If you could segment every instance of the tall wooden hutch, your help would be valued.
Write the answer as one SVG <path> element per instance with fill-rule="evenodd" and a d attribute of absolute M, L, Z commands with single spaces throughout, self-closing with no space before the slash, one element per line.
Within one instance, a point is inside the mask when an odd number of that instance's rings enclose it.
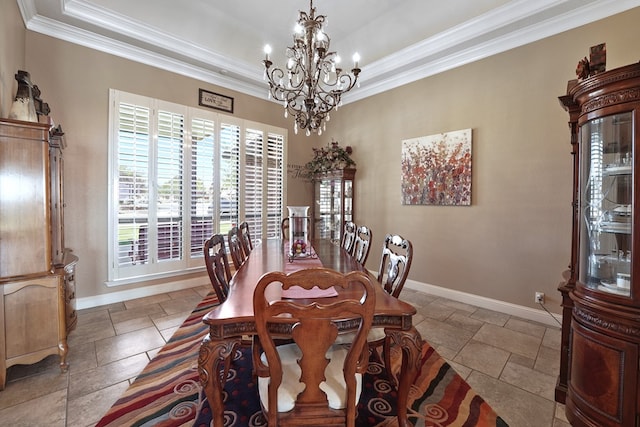
<path fill-rule="evenodd" d="M 329 239 L 333 241 L 340 241 L 345 221 L 353 221 L 354 216 L 354 182 L 356 169 L 352 168 L 325 171 L 313 176 L 314 188 L 314 203 L 312 211 L 312 216 L 314 224 L 312 237 L 318 239 Z"/>
<path fill-rule="evenodd" d="M 556 400 L 565 403 L 567 418 L 573 426 L 640 426 L 640 372 L 639 368 L 640 334 L 640 153 L 640 64 L 633 64 L 589 77 L 569 87 L 567 94 L 560 97 L 561 104 L 569 114 L 574 173 L 572 250 L 570 265 L 559 288 L 563 302 L 563 319 L 560 373 L 556 390 Z"/>
<path fill-rule="evenodd" d="M 61 132 L 52 132 L 49 124 L 0 119 L 0 380 L 0 391 L 5 385 L 7 368 L 14 365 L 35 363 L 52 354 L 59 354 L 61 368 L 66 371 L 67 335 L 76 325 L 75 298 L 75 266 L 78 259 L 64 246 L 63 195 L 63 165 L 62 154 L 64 139 Z"/>

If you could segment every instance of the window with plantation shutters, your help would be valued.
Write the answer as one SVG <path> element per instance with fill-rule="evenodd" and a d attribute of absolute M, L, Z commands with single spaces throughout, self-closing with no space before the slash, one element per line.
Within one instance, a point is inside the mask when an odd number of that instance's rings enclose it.
<path fill-rule="evenodd" d="M 223 218 L 231 225 L 239 225 L 240 189 L 240 159 L 241 137 L 241 127 L 239 124 L 230 122 L 228 118 L 223 118 L 220 127 L 220 175 L 221 179 L 219 184 L 220 192 L 220 203 L 219 210 Z"/>
<path fill-rule="evenodd" d="M 139 235 L 139 230 L 148 228 L 149 176 L 149 151 L 151 146 L 150 123 L 150 107 L 121 102 L 118 107 L 118 162 L 115 172 L 117 179 L 116 192 L 118 205 L 113 207 L 117 220 L 115 233 L 118 243 L 116 251 L 116 261 L 118 265 L 129 265 L 137 261 L 146 262 L 146 251 L 147 243 L 146 236 Z M 143 259 L 134 259 L 138 256 L 143 256 Z"/>
<path fill-rule="evenodd" d="M 282 213 L 284 209 L 284 192 L 283 188 L 284 176 L 284 136 L 281 134 L 269 132 L 267 139 L 266 186 L 266 210 L 267 214 L 266 221 L 266 234 L 267 238 L 279 238 L 281 234 L 281 225 Z"/>
<path fill-rule="evenodd" d="M 214 182 L 215 174 L 214 162 L 215 158 L 215 121 L 194 116 L 191 121 L 191 168 L 189 186 L 190 184 L 190 202 L 189 206 L 191 222 L 190 249 L 191 256 L 199 256 L 202 252 L 202 242 L 210 237 L 214 228 L 213 207 L 214 200 L 213 193 L 214 186 L 218 183 Z"/>
<path fill-rule="evenodd" d="M 157 213 L 157 223 L 155 229 L 157 247 L 153 249 L 158 262 L 177 260 L 182 259 L 182 250 L 184 242 L 183 229 L 183 210 L 184 200 L 183 181 L 187 181 L 183 175 L 184 119 L 182 114 L 174 113 L 169 111 L 157 110 L 157 135 L 155 162 L 156 175 L 154 181 L 157 192 L 154 202 L 154 207 Z"/>
<path fill-rule="evenodd" d="M 112 90 L 110 94 L 109 179 L 109 286 L 197 271 L 204 269 L 202 243 L 214 233 L 225 233 L 244 219 L 249 222 L 253 239 L 277 238 L 284 207 L 286 130 L 243 120 L 206 110 L 183 106 L 128 93 Z"/>
<path fill-rule="evenodd" d="M 245 135 L 244 160 L 245 168 L 243 189 L 244 187 L 245 219 L 248 223 L 251 230 L 262 230 L 263 226 L 263 207 L 265 204 L 263 187 L 264 185 L 263 181 L 264 169 L 263 164 L 264 132 L 260 130 L 248 128 Z"/>

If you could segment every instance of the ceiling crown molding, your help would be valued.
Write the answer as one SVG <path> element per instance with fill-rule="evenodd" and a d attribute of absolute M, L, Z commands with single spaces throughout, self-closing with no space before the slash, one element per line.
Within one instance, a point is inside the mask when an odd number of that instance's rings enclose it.
<path fill-rule="evenodd" d="M 587 3 L 583 1 L 577 2 L 583 5 L 576 8 L 570 8 L 564 13 L 551 12 L 576 1 L 567 0 L 560 2 L 552 0 L 533 2 L 526 0 L 519 0 L 508 3 L 504 6 L 394 53 L 380 60 L 362 67 L 359 89 L 345 95 L 344 103 L 354 102 L 397 87 L 462 66 L 587 24 L 639 6 L 640 2 L 636 0 L 598 0 Z M 549 17 L 527 25 L 526 20 L 546 13 Z M 508 28 L 516 25 L 515 29 Z"/>
<path fill-rule="evenodd" d="M 39 33 L 85 47 L 175 73 L 257 97 L 265 98 L 265 85 L 262 79 L 261 71 L 252 69 L 253 73 L 229 72 L 225 68 L 221 68 L 217 71 L 143 48 L 70 25 L 34 13 L 28 14 L 22 12 L 23 16 L 31 16 L 26 23 L 27 29 Z M 32 0 L 18 0 L 25 5 L 25 11 L 35 11 Z"/>
<path fill-rule="evenodd" d="M 502 6 L 362 67 L 359 88 L 344 95 L 343 104 L 354 102 L 397 87 L 542 39 L 639 6 L 640 0 L 514 0 Z M 267 99 L 268 87 L 264 79 L 259 57 L 254 65 L 234 59 L 107 9 L 85 0 L 61 0 L 61 12 L 66 16 L 90 24 L 95 30 L 82 29 L 38 14 L 34 0 L 16 0 L 27 29 L 76 44 L 261 98 Z M 141 42 L 141 46 L 136 46 L 134 42 Z"/>

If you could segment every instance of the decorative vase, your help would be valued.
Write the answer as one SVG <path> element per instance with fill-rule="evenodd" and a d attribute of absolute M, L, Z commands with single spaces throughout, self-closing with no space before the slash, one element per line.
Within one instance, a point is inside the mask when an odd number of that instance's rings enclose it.
<path fill-rule="evenodd" d="M 308 213 L 310 206 L 287 206 L 289 213 L 289 255 L 290 259 L 301 257 L 306 257 L 310 255 L 309 228 L 309 221 L 310 219 Z"/>
<path fill-rule="evenodd" d="M 18 87 L 15 98 L 9 113 L 9 118 L 11 119 L 34 122 L 38 122 L 33 94 L 33 87 L 31 83 L 29 73 L 25 71 L 19 70 L 15 76 L 15 78 L 18 82 Z"/>

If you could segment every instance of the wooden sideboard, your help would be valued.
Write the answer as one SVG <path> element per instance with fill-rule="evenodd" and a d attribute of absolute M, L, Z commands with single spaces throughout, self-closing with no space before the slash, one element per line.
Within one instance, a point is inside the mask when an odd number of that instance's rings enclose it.
<path fill-rule="evenodd" d="M 75 298 L 75 275 L 78 258 L 69 250 L 64 248 L 64 238 L 62 186 L 63 181 L 62 152 L 63 144 L 60 133 L 51 138 L 50 125 L 5 119 L 0 119 L 0 238 L 0 391 L 5 385 L 7 368 L 17 364 L 29 364 L 37 362 L 49 355 L 59 354 L 61 368 L 66 371 L 67 335 L 76 325 Z"/>

